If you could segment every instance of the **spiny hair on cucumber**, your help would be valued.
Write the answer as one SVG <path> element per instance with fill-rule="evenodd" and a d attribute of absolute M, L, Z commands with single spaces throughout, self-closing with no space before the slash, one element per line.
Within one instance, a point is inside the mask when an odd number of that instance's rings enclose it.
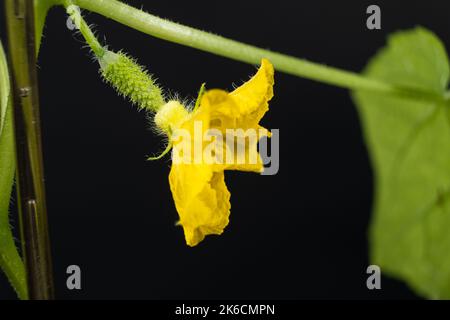
<path fill-rule="evenodd" d="M 149 111 L 156 112 L 159 108 L 165 104 L 165 99 L 162 90 L 156 83 L 153 77 L 140 65 L 132 58 L 122 52 L 114 52 L 106 50 L 102 57 L 98 58 L 100 66 L 100 72 L 104 80 L 113 87 L 114 87 L 119 94 L 127 98 L 140 109 L 144 109 Z"/>

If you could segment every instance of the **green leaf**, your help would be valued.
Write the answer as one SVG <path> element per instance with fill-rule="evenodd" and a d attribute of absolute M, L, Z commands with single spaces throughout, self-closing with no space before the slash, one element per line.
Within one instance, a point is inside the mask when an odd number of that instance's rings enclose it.
<path fill-rule="evenodd" d="M 7 276 L 11 284 L 14 288 L 21 299 L 27 299 L 27 289 L 24 265 L 19 255 L 9 223 L 9 206 L 12 188 L 14 181 L 15 166 L 14 145 L 14 140 L 12 120 L 12 116 L 11 99 L 9 99 L 10 91 L 10 85 L 5 54 L 0 41 L 0 106 L 3 116 L 3 110 L 5 110 L 4 116 L 1 120 L 2 124 L 2 129 L 0 133 L 0 267 Z"/>
<path fill-rule="evenodd" d="M 404 280 L 419 294 L 429 298 L 450 298 L 450 134 L 449 101 L 444 99 L 449 79 L 449 63 L 444 46 L 433 33 L 423 28 L 418 27 L 414 30 L 399 32 L 389 37 L 388 45 L 379 52 L 370 62 L 365 71 L 366 76 L 402 86 L 407 86 L 434 93 L 444 98 L 440 101 L 409 100 L 368 92 L 355 92 L 354 96 L 361 118 L 366 141 L 371 158 L 375 179 L 374 211 L 370 229 L 371 263 L 379 265 L 383 274 L 394 276 Z"/>

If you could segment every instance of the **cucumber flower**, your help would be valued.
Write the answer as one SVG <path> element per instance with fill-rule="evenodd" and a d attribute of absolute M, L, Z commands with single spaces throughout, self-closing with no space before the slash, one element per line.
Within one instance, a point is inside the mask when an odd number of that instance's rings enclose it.
<path fill-rule="evenodd" d="M 273 96 L 274 72 L 272 64 L 264 58 L 257 73 L 248 81 L 230 93 L 219 89 L 209 90 L 199 96 L 199 102 L 193 110 L 189 110 L 178 101 L 172 100 L 163 105 L 156 114 L 154 119 L 157 127 L 169 137 L 169 148 L 172 147 L 172 164 L 169 176 L 170 187 L 179 217 L 178 225 L 183 226 L 186 244 L 193 247 L 203 240 L 206 235 L 214 234 L 220 235 L 228 224 L 230 212 L 230 194 L 225 183 L 224 170 L 231 170 L 261 172 L 265 169 L 257 148 L 258 139 L 271 134 L 258 123 L 268 110 L 268 102 Z"/>

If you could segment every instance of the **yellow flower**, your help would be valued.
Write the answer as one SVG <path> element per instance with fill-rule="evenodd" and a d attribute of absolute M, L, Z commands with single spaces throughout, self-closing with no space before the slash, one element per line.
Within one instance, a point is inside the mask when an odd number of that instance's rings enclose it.
<path fill-rule="evenodd" d="M 170 101 L 159 110 L 155 117 L 155 122 L 159 128 L 168 134 L 173 145 L 173 161 L 169 177 L 172 194 L 180 219 L 178 224 L 183 226 L 186 242 L 190 246 L 195 246 L 210 234 L 221 234 L 229 221 L 230 207 L 230 194 L 225 183 L 224 170 L 234 170 L 263 172 L 263 164 L 257 149 L 257 142 L 261 136 L 268 135 L 268 131 L 260 126 L 259 122 L 268 110 L 268 101 L 273 97 L 274 72 L 272 64 L 264 58 L 258 72 L 247 82 L 230 93 L 216 89 L 207 91 L 201 98 L 199 107 L 190 113 L 178 101 Z M 250 132 L 257 132 L 256 137 L 246 134 Z"/>

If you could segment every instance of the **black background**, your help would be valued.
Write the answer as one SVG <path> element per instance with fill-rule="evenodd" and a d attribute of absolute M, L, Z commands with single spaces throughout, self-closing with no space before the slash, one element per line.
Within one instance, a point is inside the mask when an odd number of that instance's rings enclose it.
<path fill-rule="evenodd" d="M 371 169 L 357 114 L 348 91 L 276 72 L 275 96 L 263 121 L 266 128 L 280 128 L 281 143 L 280 170 L 276 176 L 261 176 L 249 173 L 227 172 L 226 181 L 232 195 L 232 210 L 230 223 L 221 237 L 211 236 L 194 249 L 186 246 L 181 228 L 174 226 L 177 216 L 168 186 L 169 158 L 156 162 L 146 162 L 146 156 L 160 151 L 164 144 L 153 134 L 146 115 L 137 111 L 100 80 L 97 66 L 79 37 L 66 28 L 66 17 L 61 7 L 50 11 L 39 58 L 39 74 L 43 137 L 48 203 L 57 297 L 61 299 L 256 299 L 346 298 L 417 298 L 404 283 L 382 276 L 382 290 L 369 291 L 366 287 L 368 252 L 367 230 L 370 221 L 373 186 Z M 382 11 L 382 30 L 370 31 L 366 27 L 368 1 L 216 1 L 150 1 L 136 0 L 127 2 L 162 17 L 248 43 L 350 70 L 360 71 L 392 31 L 422 25 L 434 31 L 448 46 L 450 37 L 450 4 L 446 0 L 408 1 L 378 1 Z M 158 77 L 160 84 L 179 96 L 194 99 L 201 83 L 206 81 L 209 88 L 232 89 L 232 83 L 239 84 L 255 72 L 255 67 L 150 37 L 97 15 L 85 12 L 85 18 L 113 50 L 126 50 Z M 66 267 L 73 263 L 82 268 L 82 291 L 66 290 Z M 4 276 L 0 274 L 0 299 L 16 298 Z"/>

